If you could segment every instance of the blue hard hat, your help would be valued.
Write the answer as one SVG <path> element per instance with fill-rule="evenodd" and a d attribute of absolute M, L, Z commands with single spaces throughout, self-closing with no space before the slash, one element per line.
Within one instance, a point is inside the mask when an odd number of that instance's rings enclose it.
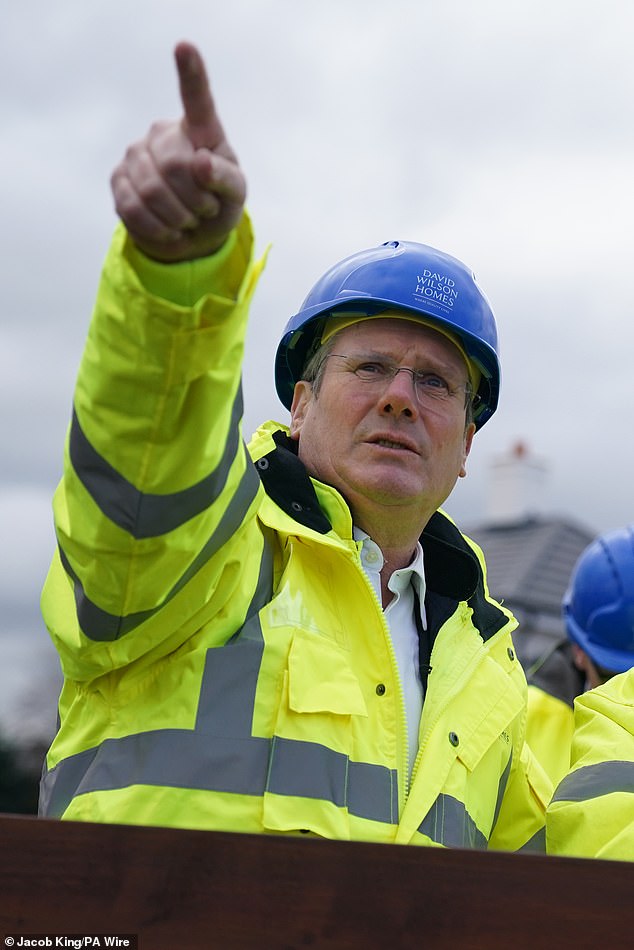
<path fill-rule="evenodd" d="M 388 308 L 403 311 L 406 315 L 420 316 L 423 321 L 448 331 L 458 338 L 467 356 L 480 369 L 481 377 L 474 407 L 474 420 L 478 429 L 488 420 L 497 407 L 500 379 L 496 322 L 490 304 L 478 284 L 472 271 L 456 258 L 426 245 L 410 242 L 392 241 L 350 256 L 329 269 L 311 289 L 298 311 L 288 322 L 277 350 L 275 365 L 275 378 L 277 393 L 285 407 L 290 410 L 295 383 L 300 379 L 307 360 L 319 344 L 325 322 L 332 313 L 343 314 L 353 312 L 370 316 Z"/>
<path fill-rule="evenodd" d="M 582 553 L 573 570 L 569 586 L 563 601 L 563 613 L 568 635 L 599 667 L 614 673 L 624 672 L 634 666 L 634 524 L 599 537 Z"/>

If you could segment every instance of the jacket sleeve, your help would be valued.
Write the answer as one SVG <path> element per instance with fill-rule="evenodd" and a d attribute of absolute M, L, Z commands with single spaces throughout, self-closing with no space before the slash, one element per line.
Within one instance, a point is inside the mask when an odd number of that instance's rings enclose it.
<path fill-rule="evenodd" d="M 42 610 L 67 677 L 83 682 L 151 654 L 154 659 L 178 648 L 230 596 L 230 585 L 220 583 L 226 567 L 219 553 L 230 536 L 248 524 L 261 488 L 241 439 L 241 366 L 248 307 L 262 264 L 252 264 L 252 231 L 246 214 L 223 248 L 210 259 L 169 265 L 157 264 L 142 257 L 119 225 L 107 257 L 76 385 L 72 420 L 66 442 L 63 477 L 54 497 L 54 510 L 58 547 L 42 594 Z"/>
<path fill-rule="evenodd" d="M 575 701 L 575 730 L 572 743 L 571 770 L 558 786 L 547 812 L 547 849 L 550 854 L 634 861 L 634 669 L 612 679 L 606 684 L 582 695 Z"/>

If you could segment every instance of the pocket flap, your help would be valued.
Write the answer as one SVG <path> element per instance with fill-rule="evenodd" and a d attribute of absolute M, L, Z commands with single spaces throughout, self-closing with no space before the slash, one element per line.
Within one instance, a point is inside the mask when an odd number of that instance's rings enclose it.
<path fill-rule="evenodd" d="M 456 730 L 460 736 L 459 758 L 470 771 L 474 770 L 482 757 L 496 740 L 511 742 L 510 734 L 515 720 L 522 712 L 525 702 L 523 695 L 519 692 L 511 677 L 488 657 L 481 665 L 469 684 L 469 693 L 471 701 L 468 707 L 462 710 L 462 721 L 457 721 Z"/>
<path fill-rule="evenodd" d="M 334 643 L 320 637 L 295 636 L 291 645 L 288 662 L 289 676 L 289 707 L 297 713 L 311 713 L 324 712 L 345 715 L 367 716 L 367 709 L 358 680 L 349 664 L 348 654 Z"/>

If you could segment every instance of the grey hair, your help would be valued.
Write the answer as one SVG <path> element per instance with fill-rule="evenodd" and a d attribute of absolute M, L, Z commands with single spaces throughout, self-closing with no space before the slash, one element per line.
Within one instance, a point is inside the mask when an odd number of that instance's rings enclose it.
<path fill-rule="evenodd" d="M 315 395 L 318 395 L 327 359 L 332 351 L 336 333 L 323 344 L 317 346 L 317 347 L 308 358 L 302 370 L 301 379 L 311 384 Z"/>

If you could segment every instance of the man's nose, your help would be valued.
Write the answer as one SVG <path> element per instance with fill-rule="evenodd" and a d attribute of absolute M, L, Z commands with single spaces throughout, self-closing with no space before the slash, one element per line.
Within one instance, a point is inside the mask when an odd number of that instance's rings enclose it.
<path fill-rule="evenodd" d="M 402 414 L 409 418 L 418 414 L 418 401 L 415 388 L 413 371 L 406 367 L 399 367 L 382 394 L 381 402 L 382 411 L 389 413 Z"/>

